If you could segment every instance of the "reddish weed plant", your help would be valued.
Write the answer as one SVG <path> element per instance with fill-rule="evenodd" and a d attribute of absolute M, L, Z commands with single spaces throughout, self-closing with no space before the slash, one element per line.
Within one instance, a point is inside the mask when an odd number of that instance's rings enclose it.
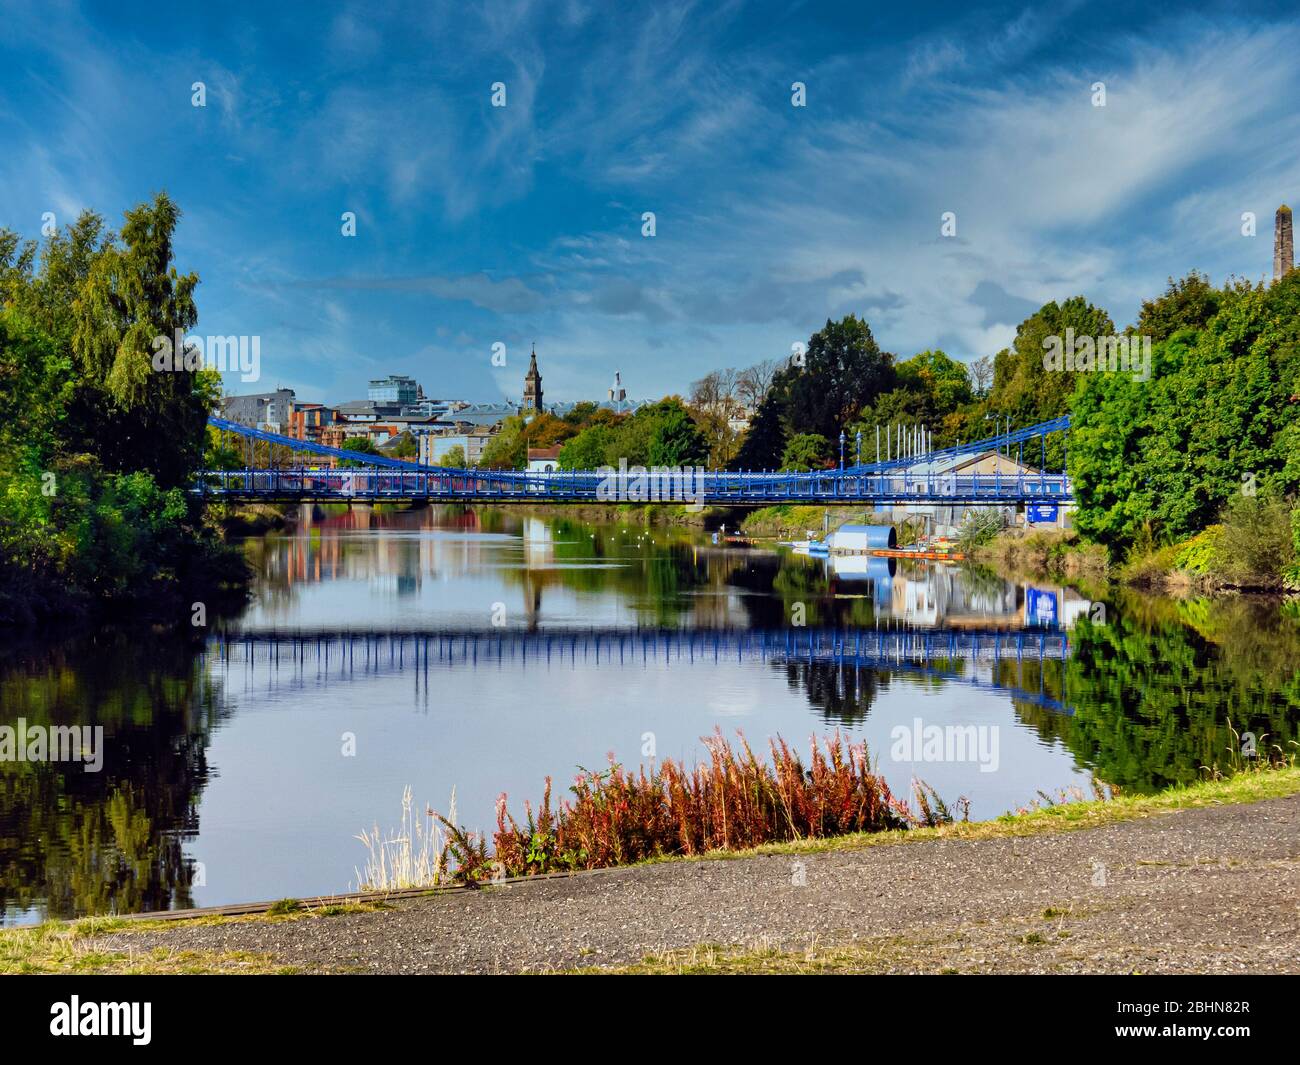
<path fill-rule="evenodd" d="M 838 733 L 818 743 L 814 737 L 808 765 L 779 737 L 770 741 L 771 762 L 758 759 L 741 733 L 735 747 L 719 731 L 704 741 L 710 757 L 690 770 L 671 760 L 632 772 L 613 762 L 605 772 L 580 771 L 571 790 L 573 796 L 552 807 L 552 782 L 548 776 L 537 812 L 526 800 L 522 826 L 509 811 L 505 794 L 498 799 L 494 854 L 489 855 L 486 838 L 441 818 L 449 833 L 448 850 L 456 865 L 455 879 L 467 883 L 577 869 L 594 869 L 665 856 L 692 856 L 718 849 L 742 849 L 769 843 L 903 828 L 936 821 L 931 805 L 923 805 L 920 819 L 893 795 L 882 777 L 871 770 L 865 744 L 845 742 Z"/>

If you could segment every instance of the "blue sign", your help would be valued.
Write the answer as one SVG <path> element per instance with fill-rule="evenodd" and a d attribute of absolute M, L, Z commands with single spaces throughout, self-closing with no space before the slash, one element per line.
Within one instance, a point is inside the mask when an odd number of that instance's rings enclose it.
<path fill-rule="evenodd" d="M 1058 518 L 1058 503 L 1028 503 L 1026 510 L 1026 515 L 1028 523 L 1055 523 Z"/>
<path fill-rule="evenodd" d="M 1037 589 L 1033 587 L 1027 587 L 1025 602 L 1025 624 L 1032 625 L 1055 626 L 1058 621 L 1057 593 Z"/>

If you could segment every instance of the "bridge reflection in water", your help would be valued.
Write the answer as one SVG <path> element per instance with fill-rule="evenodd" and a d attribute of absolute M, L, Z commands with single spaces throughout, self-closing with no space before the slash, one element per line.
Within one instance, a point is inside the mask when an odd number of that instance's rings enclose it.
<path fill-rule="evenodd" d="M 907 673 L 999 692 L 1058 713 L 1073 714 L 1073 708 L 1044 690 L 1044 669 L 1037 669 L 1037 691 L 998 682 L 1000 664 L 1065 661 L 1071 652 L 1067 634 L 1057 629 L 996 630 L 836 629 L 797 627 L 771 630 L 536 630 L 352 632 L 233 631 L 214 636 L 204 650 L 208 660 L 232 677 L 241 670 L 249 688 L 274 688 L 284 683 L 296 690 L 410 672 L 417 692 L 429 693 L 429 669 L 479 668 L 509 663 L 522 667 L 644 668 L 653 663 L 666 667 L 716 664 L 725 660 L 785 664 L 812 663 L 896 673 Z"/>

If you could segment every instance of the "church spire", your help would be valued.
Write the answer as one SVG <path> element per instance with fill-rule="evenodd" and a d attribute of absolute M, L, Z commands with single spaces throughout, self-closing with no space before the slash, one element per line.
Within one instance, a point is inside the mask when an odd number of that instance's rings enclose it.
<path fill-rule="evenodd" d="M 542 379 L 538 368 L 534 341 L 529 368 L 525 377 L 523 399 L 523 409 L 538 412 L 542 411 L 542 400 L 543 394 L 541 384 Z"/>

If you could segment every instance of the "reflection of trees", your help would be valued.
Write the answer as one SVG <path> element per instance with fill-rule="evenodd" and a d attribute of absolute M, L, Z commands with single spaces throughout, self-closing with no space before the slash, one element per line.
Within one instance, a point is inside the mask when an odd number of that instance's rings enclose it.
<path fill-rule="evenodd" d="M 0 909 L 45 906 L 50 916 L 163 909 L 189 905 L 192 872 L 182 855 L 182 840 L 197 829 L 197 799 L 207 779 L 206 747 L 219 702 L 193 647 L 146 632 L 85 640 L 38 652 L 10 653 L 0 660 L 0 724 L 14 725 L 21 716 L 29 726 L 75 725 L 104 727 L 102 771 L 87 774 L 79 763 L 0 763 Z"/>
<path fill-rule="evenodd" d="M 1068 747 L 1104 780 L 1143 792 L 1196 779 L 1202 766 L 1228 762 L 1229 718 L 1237 730 L 1269 734 L 1269 742 L 1286 746 L 1300 734 L 1300 625 L 1283 615 L 1276 603 L 1233 600 L 1206 604 L 1151 603 L 1099 626 L 1081 622 L 1073 633 L 1074 654 L 1066 669 L 1065 692 L 1077 711 L 1066 729 Z M 1183 623 L 1200 614 L 1199 630 Z"/>
<path fill-rule="evenodd" d="M 889 676 L 873 669 L 858 667 L 848 663 L 787 661 L 774 667 L 784 672 L 790 689 L 804 691 L 810 704 L 827 725 L 856 725 L 865 721 L 879 692 L 889 686 Z"/>

